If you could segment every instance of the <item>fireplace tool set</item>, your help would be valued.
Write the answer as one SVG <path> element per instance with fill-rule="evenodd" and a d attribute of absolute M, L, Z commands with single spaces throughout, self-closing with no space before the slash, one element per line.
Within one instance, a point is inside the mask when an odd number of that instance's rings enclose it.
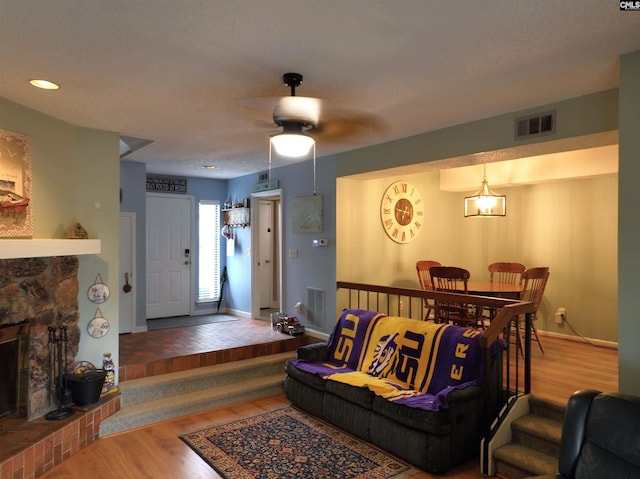
<path fill-rule="evenodd" d="M 56 334 L 56 327 L 48 327 L 49 337 L 49 351 L 50 357 L 49 380 L 49 403 L 51 404 L 55 401 L 56 409 L 45 415 L 46 420 L 61 420 L 71 416 L 74 412 L 71 392 L 68 388 L 66 375 L 67 367 L 68 338 L 66 326 L 61 326 Z"/>

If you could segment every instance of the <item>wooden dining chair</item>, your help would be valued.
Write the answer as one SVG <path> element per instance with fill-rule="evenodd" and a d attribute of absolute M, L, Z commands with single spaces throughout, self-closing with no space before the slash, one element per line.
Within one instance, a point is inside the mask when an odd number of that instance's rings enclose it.
<path fill-rule="evenodd" d="M 533 341 L 537 341 L 541 352 L 544 354 L 544 350 L 535 326 L 535 322 L 537 319 L 537 314 L 548 280 L 550 273 L 548 267 L 537 267 L 527 269 L 524 274 L 524 285 L 523 292 L 521 296 L 521 300 L 533 303 L 534 307 L 531 324 L 532 334 L 531 336 Z M 521 351 L 523 353 L 524 337 L 524 316 L 518 317 L 519 327 L 517 328 L 518 344 Z"/>
<path fill-rule="evenodd" d="M 481 324 L 479 317 L 482 312 L 480 308 L 470 308 L 469 304 L 462 302 L 447 302 L 436 299 L 434 321 L 437 323 L 446 323 L 450 322 L 460 326 L 468 326 L 475 327 Z M 463 268 L 446 266 L 432 266 L 429 271 L 433 290 L 444 292 L 450 292 L 468 294 L 468 281 L 470 277 L 469 271 Z"/>
<path fill-rule="evenodd" d="M 432 266 L 441 266 L 440 262 L 429 260 L 420 260 L 416 262 L 416 268 L 420 286 L 423 291 L 429 291 L 433 289 L 429 271 Z M 425 299 L 424 304 L 426 311 L 424 319 L 425 321 L 429 319 L 434 308 L 433 301 Z"/>
<path fill-rule="evenodd" d="M 492 282 L 512 284 L 522 285 L 524 280 L 523 276 L 526 269 L 525 265 L 515 262 L 494 262 L 487 267 L 490 274 L 490 281 Z"/>
<path fill-rule="evenodd" d="M 524 273 L 526 269 L 525 265 L 515 262 L 494 262 L 487 267 L 490 274 L 490 282 L 512 284 L 522 286 L 524 278 Z M 485 314 L 487 319 L 490 321 L 497 315 L 497 308 L 486 308 Z"/>

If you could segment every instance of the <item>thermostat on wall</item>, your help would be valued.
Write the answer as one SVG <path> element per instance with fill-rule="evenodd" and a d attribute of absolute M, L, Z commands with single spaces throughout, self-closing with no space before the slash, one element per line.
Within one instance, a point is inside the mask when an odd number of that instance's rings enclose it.
<path fill-rule="evenodd" d="M 328 240 L 326 239 L 314 239 L 312 242 L 312 246 L 315 248 L 328 246 Z"/>

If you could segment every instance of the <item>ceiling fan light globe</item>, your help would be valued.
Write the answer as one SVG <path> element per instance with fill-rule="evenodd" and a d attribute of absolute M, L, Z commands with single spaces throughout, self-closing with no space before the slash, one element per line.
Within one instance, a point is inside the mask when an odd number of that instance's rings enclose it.
<path fill-rule="evenodd" d="M 315 141 L 312 137 L 302 134 L 281 133 L 276 135 L 271 136 L 271 143 L 277 153 L 282 156 L 294 158 L 302 157 L 308 154 L 315 142 Z"/>

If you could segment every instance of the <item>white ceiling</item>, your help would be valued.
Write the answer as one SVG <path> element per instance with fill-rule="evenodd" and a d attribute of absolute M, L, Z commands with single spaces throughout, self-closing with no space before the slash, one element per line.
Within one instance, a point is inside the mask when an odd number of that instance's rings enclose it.
<path fill-rule="evenodd" d="M 340 133 L 341 119 L 358 118 L 377 128 L 356 130 L 357 135 L 318 139 L 318 157 L 616 87 L 618 83 L 619 55 L 640 49 L 640 12 L 619 11 L 619 2 L 608 0 L 487 0 L 483 1 L 391 0 L 0 0 L 0 96 L 79 126 L 112 131 L 154 141 L 126 158 L 145 163 L 151 173 L 218 178 L 231 178 L 265 170 L 268 159 L 268 137 L 277 131 L 270 118 L 277 97 L 290 94 L 280 80 L 283 72 L 301 72 L 306 79 L 296 94 L 321 98 L 325 101 L 324 119 Z M 45 78 L 61 84 L 60 91 L 40 91 L 27 84 L 31 78 Z M 203 165 L 215 165 L 216 169 L 204 170 Z M 274 166 L 286 163 L 274 157 Z"/>

